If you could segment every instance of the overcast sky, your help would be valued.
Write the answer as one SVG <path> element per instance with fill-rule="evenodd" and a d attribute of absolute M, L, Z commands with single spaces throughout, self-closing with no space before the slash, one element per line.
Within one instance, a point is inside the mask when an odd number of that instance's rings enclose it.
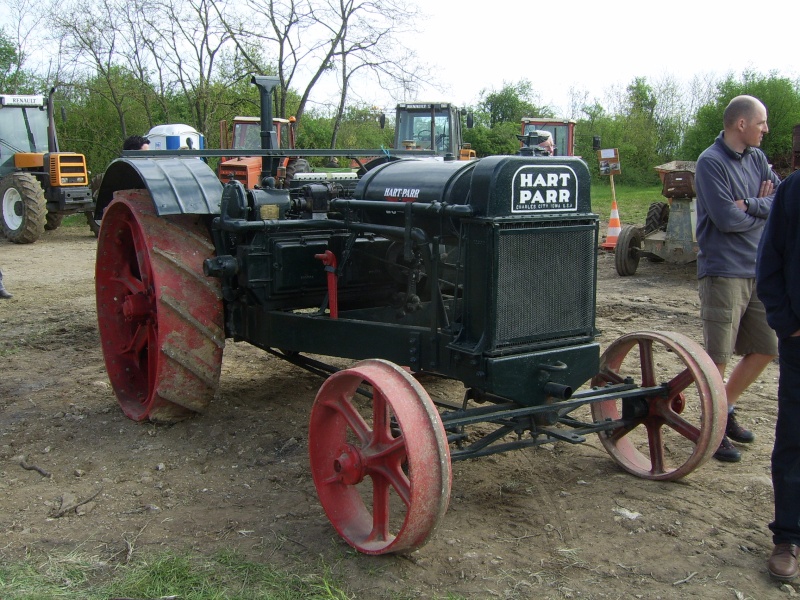
<path fill-rule="evenodd" d="M 678 81 L 688 83 L 695 74 L 723 76 L 732 71 L 737 76 L 749 68 L 764 74 L 774 71 L 794 79 L 800 71 L 800 47 L 796 33 L 800 24 L 800 3 L 794 2 L 679 0 L 656 2 L 645 0 L 491 0 L 478 3 L 449 0 L 417 0 L 429 18 L 420 20 L 419 40 L 414 44 L 422 61 L 438 65 L 437 78 L 447 89 L 442 92 L 424 90 L 420 98 L 450 100 L 459 104 L 475 104 L 482 89 L 500 90 L 504 84 L 529 79 L 538 92 L 540 101 L 566 112 L 570 88 L 589 90 L 591 98 L 602 99 L 605 90 L 614 85 L 625 87 L 635 76 L 646 76 L 651 82 L 669 74 Z"/>

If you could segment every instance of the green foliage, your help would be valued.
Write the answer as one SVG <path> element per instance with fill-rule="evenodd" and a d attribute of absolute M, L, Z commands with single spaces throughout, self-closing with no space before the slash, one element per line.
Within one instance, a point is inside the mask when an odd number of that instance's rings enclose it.
<path fill-rule="evenodd" d="M 688 160 L 695 160 L 704 149 L 711 145 L 723 127 L 722 121 L 724 110 L 733 97 L 744 94 L 751 95 L 762 101 L 768 110 L 768 123 L 770 131 L 764 138 L 761 148 L 777 168 L 785 171 L 791 165 L 792 139 L 792 128 L 800 122 L 800 83 L 773 73 L 764 75 L 749 71 L 745 71 L 740 78 L 729 76 L 718 84 L 713 101 L 703 106 L 698 110 L 694 124 L 687 132 L 681 153 Z"/>
<path fill-rule="evenodd" d="M 576 153 L 585 156 L 595 179 L 599 180 L 598 162 L 592 147 L 592 136 L 600 136 L 602 148 L 618 148 L 622 174 L 615 177 L 615 182 L 637 186 L 655 185 L 659 180 L 654 166 L 676 159 L 674 154 L 680 134 L 680 121 L 672 115 L 662 116 L 665 111 L 659 111 L 659 99 L 645 78 L 635 78 L 627 87 L 621 111 L 616 114 L 608 113 L 597 103 L 584 107 L 583 112 L 587 116 L 576 124 L 577 136 Z"/>
<path fill-rule="evenodd" d="M 362 106 L 346 108 L 343 121 L 338 131 L 336 147 L 346 149 L 373 149 L 392 148 L 394 135 L 394 129 L 390 127 L 381 128 L 378 121 L 378 116 L 372 107 Z M 305 113 L 302 119 L 298 124 L 297 147 L 305 149 L 330 149 L 334 126 L 334 117 L 322 114 L 318 111 L 309 110 Z M 328 159 L 311 159 L 311 164 L 317 167 L 324 167 Z M 340 163 L 345 167 L 345 161 Z"/>
<path fill-rule="evenodd" d="M 550 107 L 537 104 L 538 100 L 530 81 L 523 79 L 515 84 L 505 83 L 502 89 L 498 91 L 482 90 L 480 100 L 475 115 L 477 123 L 490 127 L 503 123 L 520 123 L 522 118 L 526 116 L 549 117 L 555 117 L 554 113 Z"/>
<path fill-rule="evenodd" d="M 25 94 L 32 94 L 38 92 L 38 78 L 21 67 L 24 57 L 20 55 L 16 47 L 1 26 L 0 29 L 0 93 Z"/>
<path fill-rule="evenodd" d="M 520 147 L 519 141 L 516 137 L 520 130 L 520 123 L 503 122 L 490 127 L 479 125 L 471 129 L 465 129 L 463 135 L 465 142 L 470 143 L 472 148 L 476 151 L 476 156 L 481 157 L 495 155 L 507 155 L 516 154 Z"/>

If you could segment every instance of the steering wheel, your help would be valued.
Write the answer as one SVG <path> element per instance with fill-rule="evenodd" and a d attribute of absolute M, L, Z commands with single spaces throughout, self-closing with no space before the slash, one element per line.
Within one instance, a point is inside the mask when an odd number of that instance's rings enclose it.
<path fill-rule="evenodd" d="M 417 147 L 423 149 L 430 149 L 431 145 L 430 144 L 431 141 L 430 132 L 426 131 L 421 131 L 415 136 Z"/>

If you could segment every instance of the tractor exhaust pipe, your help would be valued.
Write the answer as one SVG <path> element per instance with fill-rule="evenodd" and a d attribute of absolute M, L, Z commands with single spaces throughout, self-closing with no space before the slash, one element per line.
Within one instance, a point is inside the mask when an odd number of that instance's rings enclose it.
<path fill-rule="evenodd" d="M 274 88 L 280 84 L 279 78 L 270 76 L 260 76 L 256 75 L 251 78 L 251 82 L 259 88 L 260 96 L 261 142 L 261 148 L 265 150 L 277 149 L 277 137 L 273 127 L 272 101 Z M 262 165 L 261 180 L 267 177 L 272 177 L 276 174 L 279 157 L 262 157 Z"/>
<path fill-rule="evenodd" d="M 52 87 L 49 92 L 48 96 L 47 107 L 48 131 L 48 153 L 59 152 L 54 116 L 54 96 L 56 88 Z"/>

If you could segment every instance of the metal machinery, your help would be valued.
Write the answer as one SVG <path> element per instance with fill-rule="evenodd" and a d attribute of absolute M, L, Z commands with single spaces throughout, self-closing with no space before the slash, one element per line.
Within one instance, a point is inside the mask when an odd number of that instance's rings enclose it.
<path fill-rule="evenodd" d="M 657 202 L 650 205 L 644 228 L 628 225 L 622 228 L 615 247 L 615 267 L 620 276 L 635 275 L 641 256 L 653 262 L 668 262 L 678 264 L 690 263 L 697 259 L 698 248 L 695 231 L 696 227 L 696 218 L 694 178 L 695 161 L 672 161 L 656 168 L 662 179 L 662 194 L 669 202 Z"/>
<path fill-rule="evenodd" d="M 621 336 L 600 355 L 595 328 L 596 253 L 599 217 L 591 211 L 589 172 L 580 158 L 500 156 L 471 161 L 389 160 L 348 181 L 297 182 L 288 188 L 266 187 L 248 190 L 237 180 L 223 185 L 203 161 L 192 158 L 121 158 L 110 165 L 97 198 L 104 215 L 95 270 L 100 335 L 109 377 L 123 411 L 135 420 L 174 421 L 208 410 L 218 387 L 225 338 L 248 342 L 276 356 L 325 377 L 311 410 L 308 437 L 311 471 L 321 503 L 336 530 L 353 547 L 368 554 L 410 551 L 426 543 L 448 508 L 452 462 L 553 442 L 579 443 L 594 433 L 621 468 L 646 479 L 671 480 L 683 477 L 711 457 L 723 437 L 726 414 L 724 390 L 718 370 L 698 345 L 677 333 L 641 332 Z M 432 400 L 417 378 L 423 373 L 464 382 L 464 398 Z M 353 359 L 356 363 L 340 370 L 306 353 Z"/>
<path fill-rule="evenodd" d="M 94 210 L 94 204 L 90 188 L 85 158 L 81 153 L 59 152 L 53 116 L 53 87 L 47 99 L 40 95 L 0 95 L 0 205 L 2 217 L 2 231 L 6 238 L 15 243 L 33 243 L 47 230 L 57 229 L 65 215 Z"/>

